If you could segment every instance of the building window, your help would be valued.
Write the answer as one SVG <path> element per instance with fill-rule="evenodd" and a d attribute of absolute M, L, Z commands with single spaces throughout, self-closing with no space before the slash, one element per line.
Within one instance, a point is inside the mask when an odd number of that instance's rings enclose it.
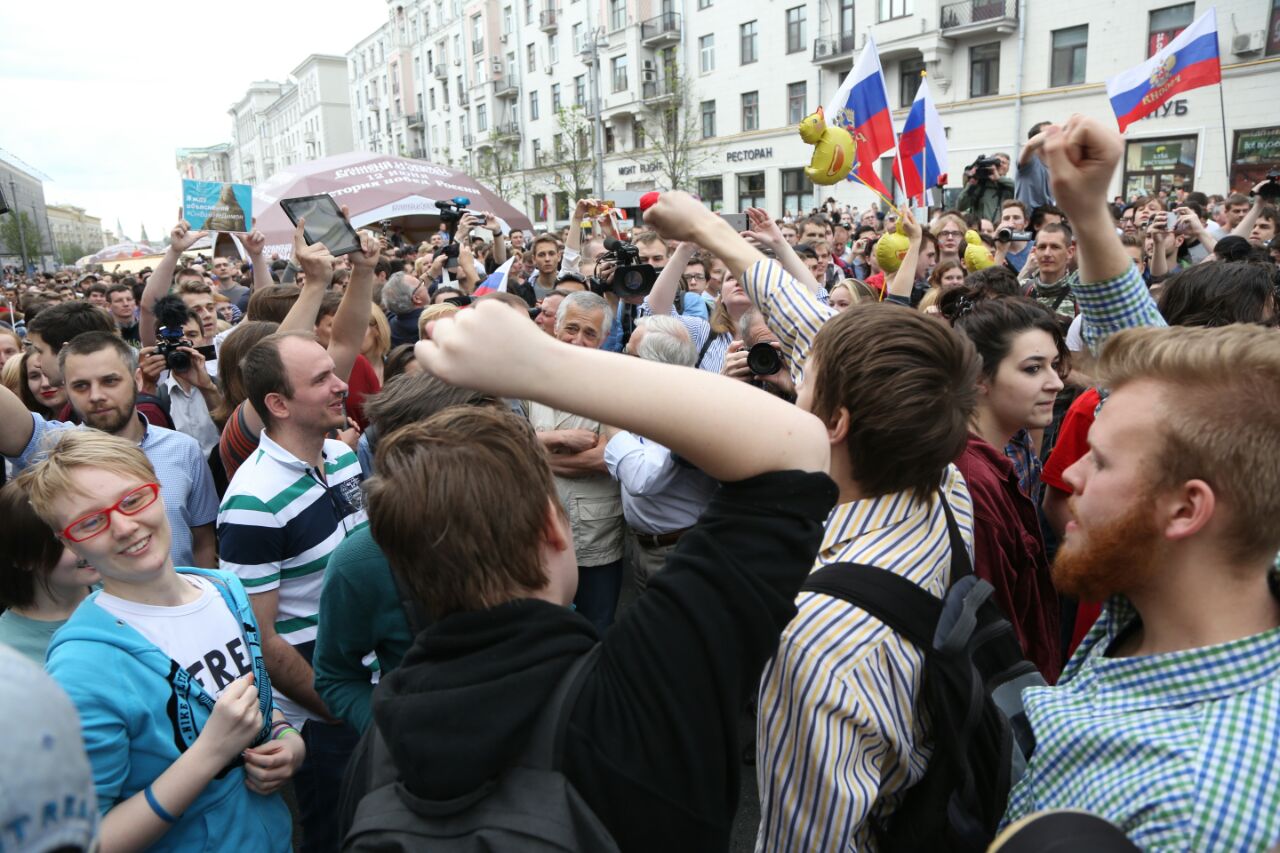
<path fill-rule="evenodd" d="M 763 172 L 751 173 L 737 175 L 738 197 L 738 206 L 739 212 L 745 212 L 748 207 L 766 208 L 765 191 L 765 177 Z"/>
<path fill-rule="evenodd" d="M 1052 31 L 1052 41 L 1050 86 L 1055 87 L 1083 83 L 1085 78 L 1085 72 L 1088 32 L 1088 25 Z"/>
<path fill-rule="evenodd" d="M 698 40 L 700 71 L 703 74 L 712 72 L 715 68 L 715 57 L 714 34 L 700 36 Z"/>
<path fill-rule="evenodd" d="M 642 122 L 637 121 L 633 125 L 632 131 L 633 135 L 633 147 L 636 149 L 643 149 L 646 144 L 644 126 Z"/>
<path fill-rule="evenodd" d="M 553 135 L 553 155 L 556 162 L 560 162 L 564 160 L 565 151 L 562 133 L 557 133 Z"/>
<path fill-rule="evenodd" d="M 999 72 L 1000 44 L 997 42 L 970 47 L 970 97 L 988 96 L 997 94 L 999 87 Z"/>
<path fill-rule="evenodd" d="M 604 149 L 606 154 L 614 153 L 616 145 L 614 128 L 611 126 L 606 126 L 604 129 Z"/>
<path fill-rule="evenodd" d="M 503 34 L 510 34 L 514 29 L 514 23 L 513 10 L 512 6 L 508 5 L 503 7 Z"/>
<path fill-rule="evenodd" d="M 582 34 L 582 25 L 581 22 L 573 24 L 571 32 L 573 51 L 576 54 L 581 53 L 583 49 Z"/>
<path fill-rule="evenodd" d="M 802 215 L 813 206 L 814 196 L 813 184 L 806 178 L 803 168 L 781 170 L 782 202 L 783 214 Z"/>
<path fill-rule="evenodd" d="M 526 50 L 526 65 L 528 73 L 532 73 L 536 72 L 536 45 L 532 44 L 528 44 Z"/>
<path fill-rule="evenodd" d="M 900 64 L 900 107 L 909 107 L 913 102 L 921 82 L 921 72 L 925 70 L 925 63 L 919 59 L 905 59 Z"/>
<path fill-rule="evenodd" d="M 896 18 L 904 17 L 912 14 L 914 4 L 913 0 L 879 0 L 879 21 L 887 21 Z"/>
<path fill-rule="evenodd" d="M 533 25 L 534 21 L 534 0 L 525 0 L 526 24 Z"/>
<path fill-rule="evenodd" d="M 807 82 L 802 82 L 787 84 L 787 100 L 788 124 L 798 124 L 807 114 Z"/>
<path fill-rule="evenodd" d="M 717 213 L 723 209 L 723 179 L 719 177 L 713 178 L 703 178 L 698 180 L 697 189 L 699 195 L 704 206 Z"/>
<path fill-rule="evenodd" d="M 611 31 L 617 31 L 625 28 L 627 22 L 626 7 L 626 0 L 609 0 L 609 26 Z"/>
<path fill-rule="evenodd" d="M 579 75 L 574 78 L 574 105 L 580 107 L 585 105 L 586 97 L 586 80 L 585 75 Z"/>
<path fill-rule="evenodd" d="M 1126 142 L 1123 185 L 1126 199 L 1138 196 L 1155 196 L 1162 190 L 1172 195 L 1174 190 L 1180 187 L 1189 191 L 1194 189 L 1193 185 L 1197 158 L 1197 136 L 1184 136 L 1160 139 L 1145 139 Z"/>
<path fill-rule="evenodd" d="M 488 130 L 487 111 L 487 104 L 482 103 L 477 106 L 476 113 L 476 120 L 477 132 L 484 132 Z"/>
<path fill-rule="evenodd" d="M 701 135 L 704 139 L 716 137 L 716 112 L 715 101 L 703 101 L 700 106 L 701 112 Z"/>
<path fill-rule="evenodd" d="M 481 15 L 475 15 L 471 18 L 472 44 L 472 51 L 474 55 L 483 51 L 483 27 Z"/>
<path fill-rule="evenodd" d="M 559 83 L 553 83 L 551 87 L 551 105 L 553 112 L 558 112 L 562 108 L 561 87 Z"/>
<path fill-rule="evenodd" d="M 612 92 L 616 93 L 624 91 L 628 88 L 627 71 L 628 63 L 628 57 L 625 54 L 615 57 L 611 60 Z"/>
<path fill-rule="evenodd" d="M 553 34 L 548 36 L 548 60 L 549 64 L 554 65 L 558 62 L 558 41 L 557 36 Z"/>
<path fill-rule="evenodd" d="M 787 54 L 803 51 L 805 47 L 805 36 L 806 8 L 802 5 L 785 10 L 786 30 L 786 50 Z"/>
<path fill-rule="evenodd" d="M 758 92 L 745 92 L 741 96 L 741 131 L 753 131 L 759 129 L 759 111 Z"/>
<path fill-rule="evenodd" d="M 1149 14 L 1149 34 L 1147 50 L 1147 56 L 1150 57 L 1163 48 L 1188 26 L 1193 22 L 1195 3 L 1186 3 L 1179 5 L 1153 10 Z"/>
<path fill-rule="evenodd" d="M 1266 56 L 1270 56 L 1280 54 L 1280 0 L 1272 0 L 1272 4 L 1267 32 Z"/>
<path fill-rule="evenodd" d="M 697 8 L 700 10 L 710 8 L 712 4 L 712 0 L 698 0 Z"/>
<path fill-rule="evenodd" d="M 529 98 L 530 120 L 537 120 L 540 114 L 539 105 L 539 94 L 536 90 L 530 92 Z"/>
<path fill-rule="evenodd" d="M 752 21 L 740 25 L 740 64 L 749 64 L 757 61 L 758 57 L 757 49 L 758 27 L 758 21 Z"/>

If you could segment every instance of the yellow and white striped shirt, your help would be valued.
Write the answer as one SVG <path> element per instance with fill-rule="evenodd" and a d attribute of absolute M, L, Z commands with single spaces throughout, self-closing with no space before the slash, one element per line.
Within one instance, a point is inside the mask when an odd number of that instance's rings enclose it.
<path fill-rule="evenodd" d="M 755 850 L 782 853 L 875 848 L 869 818 L 888 816 L 906 789 L 923 777 L 929 756 L 924 729 L 915 712 L 924 654 L 870 615 L 844 601 L 819 593 L 801 593 L 797 598 L 797 614 L 781 636 L 778 650 L 762 675 L 757 728 L 757 769 L 762 815 Z M 814 568 L 837 562 L 858 562 L 892 570 L 940 597 L 947 589 L 951 559 L 950 539 L 944 509 L 935 496 L 924 502 L 905 492 L 838 505 L 827 520 L 823 543 Z M 833 312 L 773 261 L 760 261 L 745 271 L 742 284 L 781 343 L 795 380 L 799 382 L 816 333 Z M 972 505 L 967 485 L 953 464 L 944 471 L 940 485 L 952 509 L 972 559 Z"/>

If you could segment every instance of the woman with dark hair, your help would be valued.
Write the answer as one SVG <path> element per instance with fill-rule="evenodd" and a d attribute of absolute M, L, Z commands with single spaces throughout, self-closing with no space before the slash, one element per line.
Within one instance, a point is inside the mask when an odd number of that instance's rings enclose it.
<path fill-rule="evenodd" d="M 956 463 L 968 484 L 974 507 L 974 571 L 994 586 L 996 599 L 1014 626 L 1025 654 L 1052 684 L 1061 670 L 1058 600 L 1052 582 L 1033 495 L 1038 492 L 1038 482 L 1023 483 L 1019 473 L 1008 453 L 1024 449 L 1015 437 L 1027 438 L 1027 430 L 1043 429 L 1052 422 L 1054 403 L 1069 369 L 1069 354 L 1053 312 L 1025 297 L 988 297 L 982 290 L 968 287 L 946 292 L 941 303 L 941 314 L 974 343 L 983 365 L 978 382 L 978 404 L 972 417 L 968 444 Z"/>
<path fill-rule="evenodd" d="M 223 402 L 210 414 L 222 430 L 219 445 L 219 454 L 229 482 L 238 468 L 257 446 L 263 423 L 255 410 L 248 403 L 240 364 L 243 357 L 255 344 L 279 329 L 279 323 L 245 319 L 223 343 L 220 353 L 218 383 Z"/>
<path fill-rule="evenodd" d="M 0 539 L 0 605 L 6 609 L 0 616 L 0 644 L 10 646 L 43 667 L 47 649 L 54 632 L 64 624 L 99 579 L 97 572 L 64 545 L 32 509 L 26 492 L 17 481 L 0 488 L 0 518 L 4 519 L 5 533 Z"/>
<path fill-rule="evenodd" d="M 1157 302 L 1161 314 L 1169 325 L 1203 326 L 1216 327 L 1237 323 L 1275 325 L 1277 321 L 1277 286 L 1280 282 L 1275 265 L 1267 263 L 1223 261 L 1197 265 L 1175 273 L 1165 281 Z"/>
<path fill-rule="evenodd" d="M 28 351 L 9 360 L 1 371 L 0 378 L 5 386 L 16 394 L 29 411 L 42 415 L 47 420 L 56 420 L 67 402 L 67 394 L 64 386 L 52 386 L 41 369 L 33 364 L 31 357 L 32 353 Z"/>

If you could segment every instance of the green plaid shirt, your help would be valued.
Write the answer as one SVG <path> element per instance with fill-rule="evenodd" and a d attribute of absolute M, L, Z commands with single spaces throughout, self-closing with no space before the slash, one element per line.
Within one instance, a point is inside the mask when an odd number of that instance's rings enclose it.
<path fill-rule="evenodd" d="M 1112 659 L 1104 654 L 1137 617 L 1127 600 L 1114 597 L 1073 656 L 1056 687 L 1026 689 L 1023 699 L 1038 744 L 1025 774 L 1011 794 L 1006 823 L 1044 809 L 1083 809 L 1111 820 L 1144 850 L 1193 851 L 1263 851 L 1280 841 L 1280 633 L 1280 628 L 1215 646 L 1152 656 Z"/>

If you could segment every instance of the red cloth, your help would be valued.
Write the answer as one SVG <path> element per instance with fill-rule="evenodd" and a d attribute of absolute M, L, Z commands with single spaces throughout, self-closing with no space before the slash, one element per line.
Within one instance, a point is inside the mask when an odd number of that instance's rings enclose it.
<path fill-rule="evenodd" d="M 965 450 L 955 462 L 968 484 L 973 504 L 974 518 L 974 572 L 995 587 L 995 599 L 1010 620 L 1028 660 L 1034 663 L 1051 685 L 1060 673 L 1059 601 L 1053 586 L 1035 506 L 1022 492 L 1012 463 L 1002 452 L 977 435 L 970 434 Z"/>
<path fill-rule="evenodd" d="M 1044 466 L 1042 479 L 1048 486 L 1068 495 L 1073 494 L 1073 490 L 1063 477 L 1064 472 L 1088 452 L 1088 433 L 1094 420 L 1100 396 L 1096 388 L 1090 388 L 1076 399 L 1064 417 L 1055 446 Z M 1068 654 L 1068 658 L 1073 653 L 1101 613 L 1102 602 L 1078 601 Z"/>
<path fill-rule="evenodd" d="M 885 275 L 883 271 L 878 271 L 863 281 L 879 293 L 883 295 L 885 288 Z"/>
<path fill-rule="evenodd" d="M 357 423 L 362 431 L 366 429 L 368 424 L 363 408 L 363 403 L 365 396 L 376 393 L 380 390 L 380 383 L 371 364 L 365 356 L 358 355 L 351 372 L 348 382 L 347 412 L 350 418 Z"/>

